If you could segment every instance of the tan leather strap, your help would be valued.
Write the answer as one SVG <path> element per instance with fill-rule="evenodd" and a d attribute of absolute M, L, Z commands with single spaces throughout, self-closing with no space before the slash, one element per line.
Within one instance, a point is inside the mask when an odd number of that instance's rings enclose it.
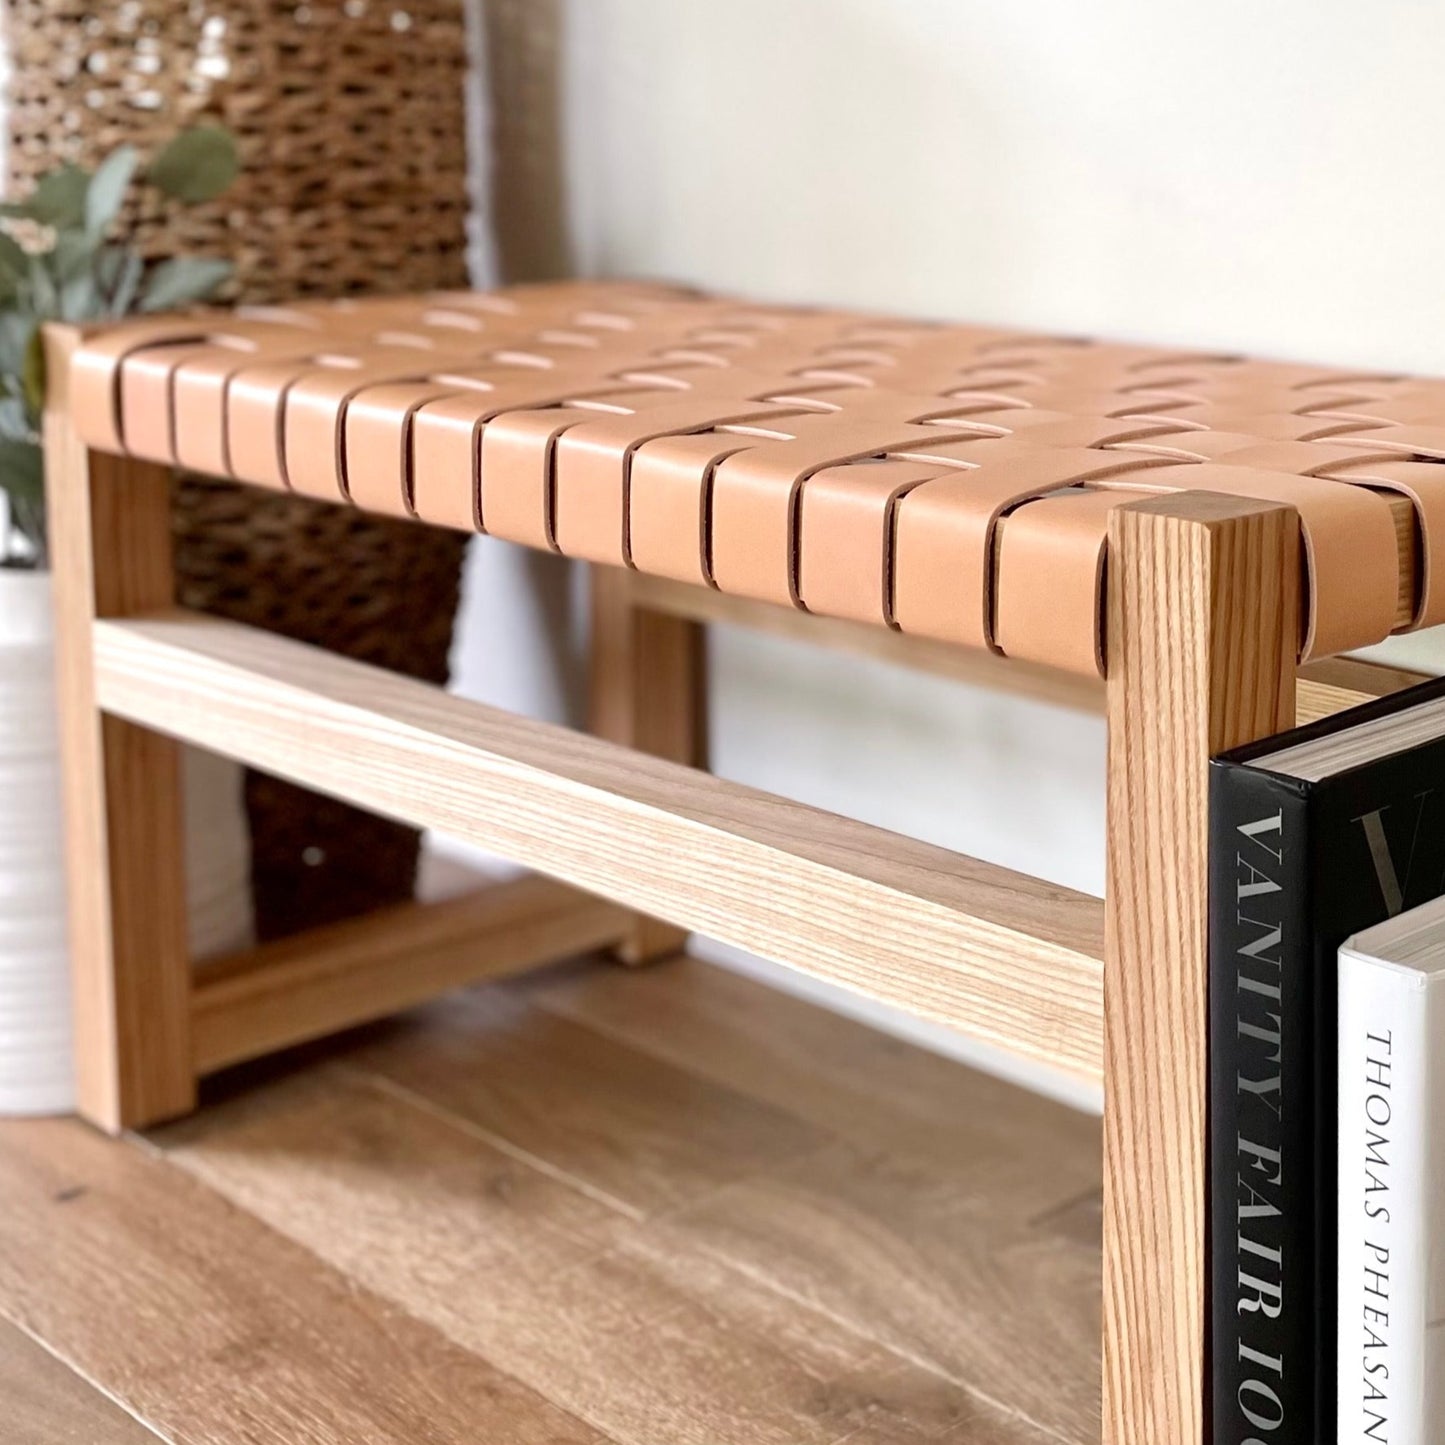
<path fill-rule="evenodd" d="M 1108 515 L 1119 502 L 1118 493 L 1106 490 L 1071 489 L 1037 503 L 1026 503 L 1008 515 L 997 549 L 993 633 L 999 651 L 1072 672 L 1105 672 L 1103 612 Z M 1069 616 L 1093 617 L 1093 629 L 1062 627 L 1059 620 Z"/>
<path fill-rule="evenodd" d="M 1299 511 L 1306 558 L 1306 589 L 1301 656 L 1308 660 L 1383 639 L 1393 629 L 1398 593 L 1398 552 L 1393 516 L 1382 497 L 1363 487 L 1343 487 L 1319 478 L 1213 463 L 1164 467 L 1152 471 L 1140 483 L 1148 489 L 1163 491 L 1185 490 L 1228 491 L 1236 495 L 1289 504 Z M 1140 447 L 1130 447 L 1129 451 L 1142 456 Z"/>
<path fill-rule="evenodd" d="M 1445 382 L 1190 351 L 745 303 L 665 287 L 589 281 L 141 319 L 98 330 L 68 355 L 71 415 L 87 445 L 437 524 L 467 529 L 836 616 L 870 621 L 1078 671 L 1101 667 L 1101 590 L 1110 507 L 1165 490 L 1206 489 L 1288 503 L 1302 515 L 1306 656 L 1372 643 L 1400 623 L 1445 623 Z"/>
<path fill-rule="evenodd" d="M 1091 449 L 1031 451 L 1010 442 L 979 442 L 976 448 L 978 466 L 934 478 L 911 489 L 896 507 L 893 616 L 903 631 L 968 645 L 999 650 L 993 631 L 994 530 L 1007 510 L 1081 481 L 1155 470 L 1157 464 L 1122 453 Z M 1055 643 L 1024 636 L 1027 653 L 1053 649 Z"/>

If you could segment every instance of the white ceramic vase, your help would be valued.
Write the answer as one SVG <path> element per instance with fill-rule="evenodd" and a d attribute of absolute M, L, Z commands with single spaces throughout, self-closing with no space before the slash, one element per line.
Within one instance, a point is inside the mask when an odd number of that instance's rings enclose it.
<path fill-rule="evenodd" d="M 0 568 L 0 1115 L 68 1112 L 74 1103 L 69 973 L 65 931 L 65 889 L 55 716 L 50 577 L 46 572 Z M 192 953 L 199 958 L 246 945 L 253 933 L 249 883 L 249 845 L 239 767 L 225 759 L 187 751 L 185 771 L 188 891 Z"/>

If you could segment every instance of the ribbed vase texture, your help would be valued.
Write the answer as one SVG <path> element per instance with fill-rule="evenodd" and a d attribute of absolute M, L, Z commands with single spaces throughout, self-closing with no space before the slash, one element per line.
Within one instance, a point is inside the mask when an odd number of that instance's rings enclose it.
<path fill-rule="evenodd" d="M 64 1113 L 74 1105 L 69 974 L 49 575 L 0 568 L 0 1115 Z M 242 796 L 242 771 L 230 760 L 188 751 L 184 762 L 189 930 L 192 955 L 201 958 L 246 946 L 253 934 L 249 879 L 249 845 Z"/>
<path fill-rule="evenodd" d="M 69 987 L 52 648 L 50 641 L 48 575 L 19 571 L 0 571 L 0 1113 L 44 1113 L 68 1111 L 73 1101 Z"/>

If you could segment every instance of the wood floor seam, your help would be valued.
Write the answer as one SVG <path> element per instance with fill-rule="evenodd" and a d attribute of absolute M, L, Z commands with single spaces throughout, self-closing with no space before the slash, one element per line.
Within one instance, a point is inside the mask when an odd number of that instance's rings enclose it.
<path fill-rule="evenodd" d="M 649 1433 L 618 1433 L 613 1425 L 593 1412 L 583 1409 L 556 1395 L 546 1394 L 552 1403 L 606 1435 L 612 1445 L 657 1445 L 656 1437 Z M 785 1293 L 768 1287 L 767 1281 L 755 1278 L 725 1259 L 712 1255 L 713 1261 L 729 1274 L 745 1278 L 807 1314 L 843 1330 L 848 1335 L 877 1348 L 878 1343 L 823 1311 L 816 1310 L 803 1301 L 789 1297 Z M 635 1263 L 646 1254 L 639 1254 L 636 1246 L 624 1241 L 604 1249 L 595 1255 L 580 1258 L 567 1267 L 549 1276 L 552 1283 L 615 1258 L 619 1262 Z M 493 1352 L 481 1349 L 473 1342 L 448 1330 L 445 1325 L 408 1311 L 428 1327 L 438 1329 L 456 1344 L 528 1388 L 545 1393 L 538 1382 L 508 1369 L 497 1361 Z M 946 1425 L 941 1432 L 931 1433 L 926 1440 L 918 1440 L 915 1445 L 928 1445 L 935 1439 L 943 1440 L 953 1428 Z M 831 1382 L 824 1374 L 812 1371 L 812 1377 L 820 1391 L 826 1391 Z M 867 1433 L 874 1427 L 866 1423 L 847 1432 L 843 1438 L 853 1438 Z M 411 1106 L 411 1100 L 387 1090 L 387 1095 L 407 1107 Z M 897 1352 L 883 1347 L 886 1354 L 898 1359 L 898 1363 L 912 1366 L 913 1362 L 898 1357 Z M 720 1326 L 726 1327 L 726 1315 L 720 1311 L 712 1311 L 714 1318 Z M 692 1298 L 693 1306 L 711 1310 L 706 1299 Z M 190 1166 L 183 1162 L 176 1166 L 190 1173 Z M 370 1286 L 356 1280 L 358 1288 L 371 1290 Z M 448 1122 L 439 1115 L 430 1115 L 443 1123 Z M 202 1173 L 195 1176 L 204 1182 L 208 1182 Z M 797 1361 L 800 1368 L 807 1368 L 805 1361 Z M 386 1298 L 396 1301 L 396 1295 L 386 1294 Z M 357 1082 L 369 1082 L 362 1075 Z M 471 1131 L 473 1136 L 479 1137 L 479 1131 Z M 650 1225 L 654 1220 L 641 1221 Z M 237 1203 L 238 1208 L 246 1207 Z"/>
<path fill-rule="evenodd" d="M 515 1145 L 511 1141 L 420 1093 L 381 1074 L 343 1064 L 341 1070 L 396 1100 L 420 1111 L 470 1137 L 478 1139 L 523 1165 L 582 1195 L 636 1223 L 643 1223 L 648 1217 L 646 1213 L 553 1165 L 548 1161 Z"/>
<path fill-rule="evenodd" d="M 782 994 L 722 966 L 705 962 L 685 950 L 638 971 L 568 965 L 500 983 L 498 989 L 520 997 L 549 1015 L 587 1030 L 709 1084 L 735 1090 L 772 1108 L 784 1109 L 809 1127 L 842 1137 L 844 1131 L 778 1096 L 776 1087 L 763 1087 L 745 1071 L 740 1079 L 699 1065 L 692 1053 L 677 1048 L 668 1031 L 620 1027 L 609 1017 L 600 1016 L 591 992 L 578 1001 L 568 991 L 584 981 L 600 993 L 626 997 L 625 991 L 644 982 L 657 997 L 688 993 L 686 985 L 700 977 L 714 978 L 724 990 L 758 990 L 768 993 L 771 1010 L 824 1019 L 828 1034 L 867 1041 L 871 1059 L 924 1058 L 939 1073 L 972 1080 L 1008 1095 L 1013 1106 L 1026 1102 L 1035 1110 L 1069 1118 L 1077 1134 L 1090 1137 L 1085 1153 L 1091 1166 L 1099 1146 L 1099 1119 L 1063 1106 L 902 1039 L 881 1032 L 850 1017 L 827 1012 L 815 1004 Z M 911 1137 L 918 1131 L 929 1132 L 920 1119 L 891 1119 L 906 1126 L 904 1139 L 889 1133 L 882 1145 L 892 1152 L 904 1148 L 930 1158 L 934 1148 Z M 777 1064 L 764 1046 L 765 1063 Z"/>
<path fill-rule="evenodd" d="M 171 1445 L 169 1437 L 96 1378 L 76 1363 L 67 1358 L 0 1303 L 0 1323 L 7 1324 L 57 1366 L 122 1415 L 126 1421 L 133 1423 L 147 1438 L 163 1445 Z M 99 1440 L 92 1445 L 103 1445 Z"/>
<path fill-rule="evenodd" d="M 154 1175 L 168 1172 L 197 1196 L 186 1201 L 193 1230 L 197 1219 L 209 1212 L 223 1221 L 235 1220 L 243 1234 L 271 1241 L 282 1256 L 294 1251 L 304 1258 L 315 1275 L 317 1300 L 327 1289 L 326 1302 L 344 1311 L 358 1311 L 368 1327 L 385 1320 L 385 1337 L 391 1350 L 408 1331 L 419 1346 L 433 1341 L 456 1354 L 455 1364 L 444 1363 L 449 1386 L 445 1397 L 431 1394 L 429 1380 L 412 1393 L 412 1405 L 423 1396 L 437 1408 L 445 1398 L 452 1414 L 462 1410 L 465 1399 L 478 1406 L 485 1400 L 494 1411 L 503 1397 L 510 1397 L 518 1411 L 525 1405 L 533 1417 L 515 1415 L 516 1428 L 525 1428 L 528 1445 L 623 1445 L 630 1445 L 556 1402 L 496 1364 L 453 1344 L 435 1325 L 332 1265 L 306 1243 L 278 1228 L 189 1170 L 168 1158 L 165 1151 L 140 1135 L 105 1141 L 78 1121 L 43 1121 L 53 1129 L 65 1129 L 82 1155 L 121 1155 L 118 1167 L 122 1175 L 128 1171 L 122 1156 L 129 1154 Z M 71 1307 L 92 1318 L 79 1325 L 82 1334 L 95 1328 L 98 1307 L 94 1300 L 75 1299 L 48 1332 L 35 1322 L 26 1326 L 26 1332 L 40 1341 L 49 1353 L 112 1400 L 146 1429 L 166 1441 L 229 1441 L 241 1437 L 208 1429 L 191 1431 L 165 1422 L 122 1392 L 123 1385 L 72 1359 L 78 1351 L 62 1348 L 53 1336 L 65 1333 L 67 1317 L 74 1337 L 79 1317 L 69 1311 Z M 383 1392 L 373 1397 L 380 1415 L 395 1421 L 396 1429 L 388 1428 L 384 1436 L 368 1428 L 365 1438 L 370 1442 L 385 1439 L 388 1445 L 410 1445 L 416 1437 L 414 1428 L 406 1428 L 397 1410 L 411 1407 L 398 1400 L 401 1385 L 417 1377 L 403 1369 L 386 1389 L 379 1380 L 373 1384 Z M 297 1271 L 291 1269 L 271 1280 L 259 1273 L 253 1275 L 247 1287 L 259 1291 L 258 1301 L 266 1307 L 284 1301 L 288 1306 L 281 1316 L 290 1324 L 305 1316 L 297 1313 L 289 1297 Z M 303 1349 L 286 1353 L 286 1373 L 301 1369 L 303 1379 L 307 1368 L 316 1363 L 323 1379 L 337 1360 L 349 1368 L 343 1339 L 327 1339 L 327 1349 L 314 1357 Z M 85 1185 L 76 1198 L 97 1192 L 103 1203 L 113 1210 L 115 1201 L 125 1198 L 124 1192 L 117 1192 L 113 1181 L 107 1180 L 101 1186 Z M 192 1400 L 196 1393 L 195 1385 L 184 1386 L 178 1378 L 167 1382 L 147 1381 L 150 1389 L 161 1389 L 166 1382 L 183 1399 Z M 310 1410 L 318 1403 L 339 1415 L 344 1407 L 359 1403 L 338 1395 L 307 1403 Z M 282 1433 L 268 1429 L 257 1438 L 267 1443 L 311 1437 L 297 1434 L 295 1429 Z M 198 1356 L 194 1363 L 222 1369 L 227 1351 L 221 1350 L 213 1357 Z M 329 1445 L 354 1445 L 354 1432 L 323 1437 Z M 225 1271 L 235 1266 L 234 1257 L 221 1251 L 213 1267 Z M 164 1241 L 182 1236 L 150 1233 L 145 1244 L 159 1249 Z M 245 1384 L 240 1393 L 256 1388 L 247 1368 L 236 1379 Z M 29 1123 L 5 1126 L 4 1133 L 37 1128 Z M 289 1403 L 263 1401 L 269 1410 L 290 1410 Z M 416 1411 L 414 1424 L 419 1427 L 422 1419 L 433 1419 L 430 1411 Z M 542 1413 L 554 1418 L 543 1426 L 544 1434 L 535 1433 Z M 461 1445 L 470 1435 L 438 1436 Z M 0 1136 L 0 1169 L 5 1159 L 5 1139 Z M 568 1422 L 577 1428 L 564 1435 L 558 1433 L 560 1427 Z M 12 1319 L 15 1311 L 0 1303 L 0 1313 Z M 375 1423 L 371 1408 L 363 1404 L 368 1422 Z M 147 1219 L 146 1229 L 151 1232 L 160 1222 Z M 169 1186 L 159 1192 L 168 1199 L 175 1191 Z M 317 1321 L 307 1319 L 308 1330 L 318 1328 Z M 400 1368 L 403 1357 L 397 1354 L 394 1362 Z M 146 1180 L 154 1197 L 157 1186 Z M 90 1335 L 92 1347 L 96 1349 L 94 1333 Z M 467 1370 L 477 1378 L 467 1381 Z M 253 1347 L 247 1342 L 242 1356 Z M 0 1301 L 6 1299 L 0 1284 Z M 216 1390 L 202 1392 L 214 1396 Z"/>
<path fill-rule="evenodd" d="M 1025 1412 L 997 1399 L 971 1381 L 945 1370 L 926 1358 L 900 1348 L 892 1342 L 860 1328 L 855 1322 L 791 1290 L 771 1276 L 751 1268 L 742 1261 L 704 1242 L 699 1246 L 723 1265 L 798 1307 L 817 1315 L 894 1356 L 901 1362 L 924 1371 L 965 1392 L 979 1402 L 1065 1445 L 1077 1445 L 1076 1438 L 1059 1433 L 1045 1423 L 1032 1418 Z"/>

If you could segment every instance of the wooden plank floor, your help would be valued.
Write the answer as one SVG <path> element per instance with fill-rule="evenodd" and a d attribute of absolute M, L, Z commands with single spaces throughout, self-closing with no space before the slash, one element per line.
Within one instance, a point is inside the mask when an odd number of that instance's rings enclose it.
<path fill-rule="evenodd" d="M 73 1122 L 0 1123 L 0 1439 L 20 1445 L 130 1445 L 159 1438 L 183 1445 L 402 1445 L 608 1445 L 1094 1445 L 1099 1435 L 1099 1124 L 723 971 L 684 959 L 635 972 L 587 963 L 455 995 L 392 1023 L 222 1078 L 196 1117 L 146 1137 L 110 1142 Z"/>

